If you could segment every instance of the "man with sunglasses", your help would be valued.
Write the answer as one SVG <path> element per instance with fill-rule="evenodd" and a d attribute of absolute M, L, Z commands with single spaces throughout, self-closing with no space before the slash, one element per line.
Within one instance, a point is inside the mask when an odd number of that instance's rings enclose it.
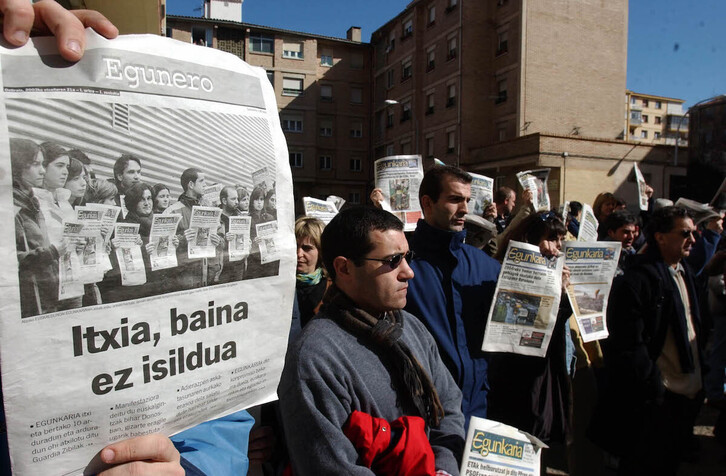
<path fill-rule="evenodd" d="M 702 360 L 701 323 L 694 276 L 685 259 L 691 254 L 696 228 L 686 210 L 671 206 L 655 211 L 646 229 L 647 251 L 635 257 L 623 275 L 614 281 L 607 310 L 607 323 L 610 335 L 603 345 L 609 388 L 609 392 L 601 396 L 602 411 L 597 412 L 595 434 L 607 450 L 621 456 L 619 474 L 676 474 L 680 461 L 693 447 L 693 425 L 703 400 L 701 365 Z"/>
<path fill-rule="evenodd" d="M 325 227 L 321 241 L 323 261 L 333 281 L 325 296 L 322 309 L 305 327 L 288 352 L 278 391 L 282 417 L 293 473 L 298 476 L 328 474 L 420 474 L 457 475 L 464 439 L 461 393 L 441 360 L 433 338 L 415 317 L 401 310 L 406 304 L 409 285 L 414 274 L 408 263 L 412 256 L 400 221 L 394 215 L 376 208 L 354 207 L 342 211 Z"/>
<path fill-rule="evenodd" d="M 491 304 L 500 268 L 500 264 L 482 251 L 464 243 L 465 236 L 464 225 L 471 193 L 472 176 L 454 166 L 436 166 L 426 172 L 419 189 L 419 199 L 425 218 L 419 222 L 411 240 L 411 246 L 416 256 L 411 265 L 416 274 L 409 286 L 409 297 L 406 309 L 420 319 L 435 338 L 443 360 L 463 394 L 462 407 L 467 423 L 470 416 L 486 417 L 488 384 L 487 373 L 487 357 L 481 350 L 487 314 Z"/>

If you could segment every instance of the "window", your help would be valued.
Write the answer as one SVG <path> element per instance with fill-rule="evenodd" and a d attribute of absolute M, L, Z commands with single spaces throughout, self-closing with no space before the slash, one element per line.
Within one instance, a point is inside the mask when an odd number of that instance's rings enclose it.
<path fill-rule="evenodd" d="M 427 64 L 426 71 L 432 71 L 435 67 L 435 48 L 431 48 L 427 53 Z"/>
<path fill-rule="evenodd" d="M 435 6 L 431 6 L 428 11 L 428 25 L 433 25 L 435 22 Z"/>
<path fill-rule="evenodd" d="M 191 39 L 192 43 L 196 45 L 203 46 L 212 47 L 213 43 L 213 36 L 211 28 L 192 27 L 192 35 Z"/>
<path fill-rule="evenodd" d="M 303 44 L 298 42 L 283 42 L 283 58 L 299 59 L 304 59 L 303 50 Z"/>
<path fill-rule="evenodd" d="M 357 104 L 361 104 L 362 103 L 362 99 L 363 89 L 359 87 L 352 87 L 351 90 L 351 100 L 350 98 L 351 103 Z"/>
<path fill-rule="evenodd" d="M 258 53 L 274 53 L 274 38 L 272 37 L 259 34 L 251 34 L 249 39 L 250 51 Z"/>
<path fill-rule="evenodd" d="M 332 167 L 332 161 L 331 156 L 325 155 L 319 157 L 319 166 L 320 170 L 330 170 Z"/>
<path fill-rule="evenodd" d="M 445 13 L 449 13 L 455 9 L 457 5 L 458 1 L 456 0 L 448 0 L 448 5 L 445 11 L 447 12 Z"/>
<path fill-rule="evenodd" d="M 358 192 L 350 192 L 348 195 L 348 202 L 356 205 L 360 204 L 360 193 Z"/>
<path fill-rule="evenodd" d="M 448 49 L 447 60 L 451 60 L 457 56 L 457 38 L 454 36 L 448 40 Z"/>
<path fill-rule="evenodd" d="M 643 114 L 642 117 L 642 121 L 643 123 L 647 123 L 649 122 L 649 118 L 648 115 Z"/>
<path fill-rule="evenodd" d="M 504 127 L 499 127 L 497 131 L 498 137 L 498 141 L 502 141 L 506 140 L 507 135 L 506 132 L 506 128 Z"/>
<path fill-rule="evenodd" d="M 303 117 L 299 115 L 282 115 L 282 130 L 286 132 L 303 133 Z"/>
<path fill-rule="evenodd" d="M 654 139 L 661 139 L 661 132 L 656 132 L 658 131 L 654 132 Z"/>
<path fill-rule="evenodd" d="M 637 105 L 637 98 L 633 96 L 631 96 L 631 105 Z"/>
<path fill-rule="evenodd" d="M 320 120 L 319 130 L 320 132 L 320 136 L 329 137 L 333 136 L 333 120 L 329 118 Z"/>
<path fill-rule="evenodd" d="M 386 156 L 389 156 L 394 155 L 395 151 L 394 145 L 392 144 L 390 144 L 386 146 Z"/>
<path fill-rule="evenodd" d="M 425 114 L 429 115 L 434 113 L 435 100 L 435 96 L 433 91 L 429 93 L 428 93 L 426 97 L 427 106 Z"/>
<path fill-rule="evenodd" d="M 654 124 L 658 125 L 662 124 L 662 117 L 658 116 L 655 116 L 654 119 Z"/>
<path fill-rule="evenodd" d="M 321 54 L 321 60 L 320 62 L 321 66 L 333 67 L 333 56 L 331 55 Z"/>
<path fill-rule="evenodd" d="M 350 137 L 355 138 L 361 138 L 363 135 L 363 122 L 360 120 L 355 119 L 351 121 L 350 130 Z"/>
<path fill-rule="evenodd" d="M 267 70 L 266 72 L 267 76 L 268 79 L 273 86 L 274 88 L 274 71 Z"/>
<path fill-rule="evenodd" d="M 447 98 L 446 107 L 452 107 L 455 105 L 456 101 L 456 84 L 452 84 L 448 86 L 447 91 L 448 93 Z"/>
<path fill-rule="evenodd" d="M 303 156 L 302 152 L 290 152 L 289 154 L 289 158 L 290 166 L 294 168 L 302 168 L 303 166 Z"/>
<path fill-rule="evenodd" d="M 349 162 L 349 166 L 351 171 L 356 172 L 360 172 L 362 169 L 362 162 L 360 158 L 351 158 Z"/>
<path fill-rule="evenodd" d="M 394 50 L 395 48 L 395 32 L 391 31 L 388 43 L 386 49 L 386 53 L 388 53 Z"/>
<path fill-rule="evenodd" d="M 404 81 L 408 79 L 412 76 L 412 63 L 410 59 L 408 59 L 402 62 L 402 72 L 401 81 Z"/>
<path fill-rule="evenodd" d="M 352 53 L 351 56 L 350 63 L 350 67 L 353 69 L 363 69 L 364 65 L 364 58 L 363 54 L 357 53 Z"/>
<path fill-rule="evenodd" d="M 386 126 L 388 128 L 389 128 L 393 127 L 394 123 L 394 114 L 392 110 L 389 110 L 387 115 Z"/>
<path fill-rule="evenodd" d="M 402 39 L 405 39 L 413 35 L 413 19 L 411 18 L 403 22 L 403 28 Z"/>
<path fill-rule="evenodd" d="M 649 101 L 647 99 L 643 99 L 643 107 L 649 107 Z"/>
<path fill-rule="evenodd" d="M 389 88 L 393 87 L 394 83 L 394 78 L 395 74 L 393 68 L 392 68 L 387 71 L 387 87 Z"/>
<path fill-rule="evenodd" d="M 507 83 L 506 79 L 503 79 L 498 81 L 498 92 L 497 97 L 495 101 L 496 104 L 499 104 L 507 101 Z"/>
<path fill-rule="evenodd" d="M 432 137 L 427 137 L 426 140 L 426 145 L 427 157 L 432 158 L 430 157 L 434 157 L 434 138 Z"/>
<path fill-rule="evenodd" d="M 660 101 L 655 101 L 655 103 L 654 108 L 657 109 L 661 109 L 662 107 L 662 102 Z"/>
<path fill-rule="evenodd" d="M 303 90 L 303 79 L 299 78 L 283 77 L 283 95 L 293 96 L 297 96 L 302 94 Z"/>
<path fill-rule="evenodd" d="M 646 130 L 642 130 L 640 136 L 641 138 L 646 139 L 648 138 L 648 131 Z"/>
<path fill-rule="evenodd" d="M 411 104 L 409 101 L 402 103 L 402 112 L 401 121 L 399 122 L 404 122 L 411 119 Z"/>
<path fill-rule="evenodd" d="M 509 0 L 497 0 L 497 6 L 499 7 L 504 6 L 507 2 Z"/>
<path fill-rule="evenodd" d="M 497 48 L 496 55 L 500 55 L 504 53 L 508 52 L 508 31 L 503 31 L 498 33 L 498 44 Z"/>
<path fill-rule="evenodd" d="M 447 153 L 455 153 L 456 148 L 455 131 L 451 131 L 447 133 Z"/>
<path fill-rule="evenodd" d="M 331 85 L 321 85 L 320 88 L 320 97 L 322 101 L 330 102 L 333 100 L 333 96 L 332 87 Z"/>
<path fill-rule="evenodd" d="M 402 142 L 401 145 L 401 154 L 404 155 L 410 155 L 411 153 L 411 143 L 412 142 L 408 141 L 406 142 Z"/>

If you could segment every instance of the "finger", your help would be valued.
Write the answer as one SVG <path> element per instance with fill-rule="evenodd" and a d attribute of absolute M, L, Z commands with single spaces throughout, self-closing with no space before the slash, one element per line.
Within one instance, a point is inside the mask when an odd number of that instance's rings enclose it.
<path fill-rule="evenodd" d="M 33 25 L 34 13 L 32 4 L 26 0 L 0 0 L 0 11 L 3 16 L 3 34 L 6 40 L 10 43 L 17 46 L 21 46 L 26 43 L 29 37 L 30 31 Z"/>
<path fill-rule="evenodd" d="M 36 15 L 34 25 L 35 30 L 42 33 L 50 33 L 56 36 L 57 44 L 61 56 L 70 61 L 77 61 L 82 57 L 86 42 L 84 27 L 80 20 L 73 14 L 52 0 L 42 0 L 34 4 L 35 13 Z"/>
<path fill-rule="evenodd" d="M 132 438 L 109 445 L 104 448 L 101 453 L 101 458 L 103 462 L 111 464 L 118 464 L 133 461 L 149 460 L 166 462 L 179 460 L 179 453 L 168 438 L 160 434 L 153 434 Z"/>
<path fill-rule="evenodd" d="M 184 470 L 178 462 L 170 463 L 165 463 L 145 461 L 134 461 L 111 468 L 98 474 L 98 476 L 126 476 L 130 475 L 139 476 L 182 476 L 185 474 Z"/>
<path fill-rule="evenodd" d="M 92 10 L 73 10 L 70 12 L 80 20 L 84 27 L 90 27 L 98 33 L 106 38 L 111 39 L 116 38 L 119 34 L 118 28 L 109 20 L 99 12 Z"/>

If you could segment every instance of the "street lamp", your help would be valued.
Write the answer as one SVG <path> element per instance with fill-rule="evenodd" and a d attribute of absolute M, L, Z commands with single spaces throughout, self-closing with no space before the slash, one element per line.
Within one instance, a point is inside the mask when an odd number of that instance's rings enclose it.
<path fill-rule="evenodd" d="M 414 153 L 419 155 L 419 136 L 417 116 L 413 112 L 412 105 L 409 110 L 413 119 L 414 129 L 414 142 L 415 140 Z M 403 104 L 396 100 L 391 99 L 387 99 L 383 101 L 387 105 L 391 106 L 396 105 L 401 105 L 403 108 Z"/>

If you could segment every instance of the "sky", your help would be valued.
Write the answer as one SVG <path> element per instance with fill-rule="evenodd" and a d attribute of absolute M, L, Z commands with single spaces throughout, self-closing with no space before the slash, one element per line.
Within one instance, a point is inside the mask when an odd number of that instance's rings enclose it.
<path fill-rule="evenodd" d="M 726 0 L 630 0 L 629 15 L 627 88 L 636 92 L 683 99 L 687 107 L 707 98 L 726 93 Z M 362 27 L 362 39 L 369 42 L 371 33 L 382 26 L 404 9 L 411 0 L 243 0 L 243 22 L 329 36 L 344 38 L 350 25 Z M 167 0 L 168 14 L 200 17 L 202 0 Z"/>

